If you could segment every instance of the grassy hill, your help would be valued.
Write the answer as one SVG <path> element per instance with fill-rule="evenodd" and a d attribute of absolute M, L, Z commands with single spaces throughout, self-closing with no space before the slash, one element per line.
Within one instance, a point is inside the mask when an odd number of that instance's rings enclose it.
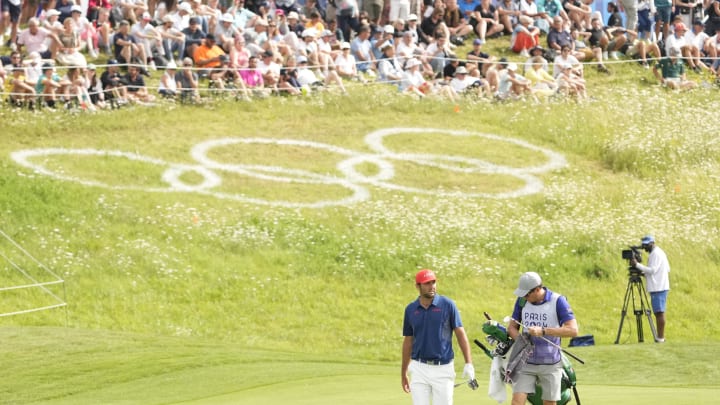
<path fill-rule="evenodd" d="M 6 403 L 173 403 L 192 400 L 201 403 L 237 403 L 234 399 L 209 399 L 242 390 L 247 403 L 268 402 L 260 386 L 291 393 L 302 387 L 336 403 L 352 403 L 337 392 L 358 392 L 385 404 L 405 401 L 397 382 L 402 309 L 416 296 L 411 275 L 424 266 L 438 271 L 440 293 L 456 299 L 470 338 L 482 338 L 483 310 L 499 319 L 510 313 L 517 276 L 528 269 L 540 272 L 548 286 L 567 295 L 579 319 L 581 334 L 594 334 L 598 346 L 581 350 L 589 365 L 578 367 L 579 377 L 597 388 L 595 404 L 610 395 L 607 386 L 626 386 L 639 398 L 648 392 L 632 387 L 695 387 L 689 399 L 703 398 L 699 388 L 716 384 L 717 372 L 704 361 L 717 352 L 719 327 L 712 316 L 718 310 L 720 197 L 716 116 L 711 106 L 716 88 L 676 94 L 649 83 L 650 74 L 636 65 L 616 66 L 611 77 L 588 71 L 590 102 L 507 103 L 467 100 L 457 104 L 398 96 L 392 89 L 373 86 L 353 88 L 349 97 L 330 94 L 298 99 L 274 98 L 248 103 L 221 102 L 200 106 L 133 107 L 90 115 L 42 112 L 37 114 L 0 109 L 3 130 L 0 159 L 2 229 L 66 281 L 46 288 L 69 303 L 64 309 L 0 318 L 8 376 L 0 386 Z M 618 346 L 615 342 L 627 280 L 626 264 L 619 253 L 647 233 L 654 234 L 672 264 L 666 345 L 638 344 L 634 320 L 628 317 Z M 12 312 L 53 302 L 40 289 L 2 291 L 0 311 Z M 20 264 L 39 282 L 50 278 L 4 241 L 2 253 Z M 29 283 L 11 265 L 3 264 L 1 284 L 11 286 Z M 367 379 L 323 381 L 323 377 L 355 375 Z M 477 350 L 475 362 L 479 371 L 487 365 Z"/>

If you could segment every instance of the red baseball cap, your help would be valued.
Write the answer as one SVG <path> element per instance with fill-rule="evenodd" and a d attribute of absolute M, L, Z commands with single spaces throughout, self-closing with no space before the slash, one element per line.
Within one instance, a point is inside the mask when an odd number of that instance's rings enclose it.
<path fill-rule="evenodd" d="M 436 280 L 436 276 L 434 272 L 428 269 L 424 269 L 419 271 L 416 275 L 415 279 L 417 284 L 422 284 L 427 283 L 427 282 Z"/>

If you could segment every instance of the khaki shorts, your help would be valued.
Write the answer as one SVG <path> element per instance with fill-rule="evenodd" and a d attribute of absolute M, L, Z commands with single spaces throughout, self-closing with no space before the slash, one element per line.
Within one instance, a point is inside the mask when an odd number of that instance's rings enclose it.
<path fill-rule="evenodd" d="M 561 398 L 561 382 L 563 370 L 562 365 L 562 361 L 552 365 L 541 365 L 527 364 L 523 369 L 519 371 L 516 380 L 512 385 L 513 393 L 524 393 L 531 394 L 535 393 L 535 388 L 536 382 L 539 383 L 542 389 L 542 400 L 547 401 L 559 401 Z"/>

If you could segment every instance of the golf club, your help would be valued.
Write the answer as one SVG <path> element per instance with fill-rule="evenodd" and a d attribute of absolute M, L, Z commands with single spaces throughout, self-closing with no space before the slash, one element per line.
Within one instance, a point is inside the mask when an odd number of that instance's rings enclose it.
<path fill-rule="evenodd" d="M 477 339 L 474 339 L 474 343 L 481 348 L 486 355 L 491 359 L 493 358 L 493 354 L 491 350 L 490 350 Z"/>
<path fill-rule="evenodd" d="M 467 380 L 466 382 L 462 382 L 454 384 L 455 389 L 456 388 L 462 385 L 463 385 L 467 384 L 472 390 L 476 390 L 479 386 L 479 385 L 476 379 L 471 379 L 473 380 Z"/>
<path fill-rule="evenodd" d="M 576 360 L 582 364 L 586 364 L 583 360 L 569 352 L 560 346 L 543 336 L 538 336 L 553 346 L 557 348 L 569 356 Z M 531 326 L 526 325 L 510 316 L 506 316 L 503 320 L 505 323 L 509 323 L 511 320 L 521 325 L 525 328 L 529 328 Z"/>

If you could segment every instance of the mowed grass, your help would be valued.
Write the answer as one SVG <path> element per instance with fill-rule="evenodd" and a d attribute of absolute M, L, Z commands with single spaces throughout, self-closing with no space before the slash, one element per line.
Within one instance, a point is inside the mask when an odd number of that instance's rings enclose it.
<path fill-rule="evenodd" d="M 582 334 L 594 334 L 597 347 L 572 349 L 588 363 L 576 365 L 581 397 L 588 403 L 710 403 L 717 395 L 717 369 L 710 360 L 718 352 L 717 293 L 720 283 L 719 213 L 720 201 L 715 116 L 703 106 L 717 94 L 714 89 L 674 94 L 640 81 L 647 73 L 629 68 L 600 86 L 600 76 L 588 75 L 595 101 L 583 104 L 561 101 L 538 105 L 521 102 L 497 104 L 468 99 L 456 105 L 432 100 L 413 100 L 381 87 L 356 88 L 350 98 L 330 94 L 298 99 L 275 98 L 249 103 L 220 102 L 201 106 L 136 107 L 90 115 L 14 113 L 0 108 L 4 128 L 0 154 L 2 228 L 66 281 L 48 289 L 68 302 L 68 308 L 0 319 L 6 376 L 0 386 L 4 403 L 410 403 L 398 384 L 402 310 L 416 295 L 411 277 L 422 266 L 438 271 L 440 292 L 457 300 L 469 337 L 482 339 L 483 310 L 498 319 L 510 313 L 517 276 L 528 269 L 540 272 L 548 286 L 567 295 L 578 317 Z M 202 167 L 191 151 L 203 142 L 227 138 L 256 138 L 313 142 L 379 158 L 365 135 L 387 128 L 424 128 L 431 132 L 399 133 L 382 139 L 393 153 L 441 156 L 421 163 L 388 156 L 382 158 L 393 166 L 392 189 L 359 177 L 351 181 L 368 192 L 365 199 L 344 205 L 336 203 L 351 194 L 345 187 L 302 180 L 324 178 L 347 179 L 338 166 L 348 155 L 317 147 L 240 143 L 212 149 L 208 156 L 223 164 L 266 166 L 252 171 L 268 177 L 212 169 L 222 182 L 212 190 L 159 192 L 173 186 L 161 177 L 174 164 Z M 672 269 L 666 345 L 638 344 L 634 317 L 627 317 L 619 344 L 614 346 L 627 279 L 626 265 L 619 252 L 652 232 L 670 257 Z M 107 183 L 110 187 L 88 186 L 35 173 L 9 158 L 17 150 L 53 147 L 127 152 L 169 163 L 157 165 L 110 157 L 34 157 L 64 176 Z M 566 166 L 530 173 L 542 186 L 535 193 L 511 198 L 485 198 L 471 193 L 501 193 L 518 189 L 525 183 L 504 173 L 441 170 L 437 164 L 473 167 L 459 157 L 520 169 L 545 165 L 548 156 L 510 140 L 516 140 L 563 155 Z M 1 292 L 2 311 L 17 311 L 54 302 L 38 289 Z M 481 390 L 458 387 L 458 403 L 490 403 L 484 393 L 489 362 L 474 350 Z M 353 169 L 369 179 L 386 173 L 375 163 L 362 159 Z M 8 265 L 0 276 L 1 285 L 16 286 L 24 280 Z M 187 170 L 178 176 L 183 183 L 196 186 L 207 179 L 197 171 Z M 0 248 L 10 259 L 32 268 L 17 250 L 3 241 Z M 496 135 L 502 139 L 446 134 L 443 129 Z M 690 110 L 696 118 L 691 130 L 677 130 Z M 315 209 L 290 205 L 319 201 L 332 203 Z M 299 181 L 280 182 L 273 166 Z M 34 269 L 32 275 L 41 282 L 53 279 Z M 643 318 L 646 341 L 651 339 Z"/>
<path fill-rule="evenodd" d="M 294 352 L 255 349 L 204 339 L 151 336 L 58 328 L 6 328 L 0 330 L 5 345 L 1 351 L 9 365 L 6 371 L 25 383 L 12 385 L 12 392 L 5 390 L 4 395 L 12 395 L 14 403 L 53 404 L 133 403 L 144 404 L 242 404 L 281 403 L 306 404 L 360 403 L 389 404 L 409 401 L 409 396 L 400 389 L 397 363 L 357 361 L 343 357 L 317 356 Z M 624 403 L 642 404 L 665 403 L 681 404 L 710 403 L 720 390 L 714 383 L 719 376 L 716 368 L 710 365 L 696 369 L 698 363 L 686 361 L 698 352 L 712 349 L 711 345 L 683 345 L 670 343 L 666 345 L 632 345 L 576 348 L 573 352 L 584 359 L 586 365 L 574 364 L 578 377 L 578 391 L 582 402 L 587 404 Z M 477 376 L 482 385 L 476 392 L 463 385 L 456 389 L 456 403 L 496 403 L 486 396 L 483 382 L 489 378 L 489 360 L 479 356 L 476 360 Z M 692 384 L 680 383 L 670 374 L 649 377 L 647 373 L 674 363 L 677 371 L 692 379 Z"/>

